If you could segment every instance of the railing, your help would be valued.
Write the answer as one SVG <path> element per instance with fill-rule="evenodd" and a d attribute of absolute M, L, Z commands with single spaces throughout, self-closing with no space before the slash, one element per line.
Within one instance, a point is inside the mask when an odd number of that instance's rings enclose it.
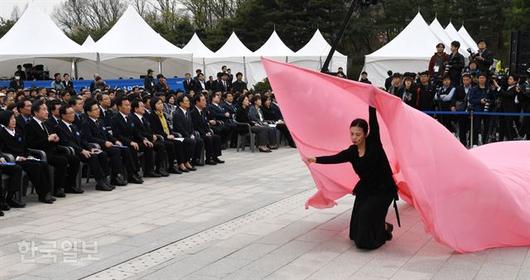
<path fill-rule="evenodd" d="M 501 116 L 524 117 L 530 117 L 530 113 L 517 113 L 495 112 L 490 112 L 460 111 L 421 111 L 427 114 L 432 116 L 441 115 L 459 115 L 461 116 L 466 115 L 470 117 L 470 128 L 469 132 L 470 138 L 470 146 L 473 146 L 474 120 L 474 116 L 488 116 L 497 117 Z"/>

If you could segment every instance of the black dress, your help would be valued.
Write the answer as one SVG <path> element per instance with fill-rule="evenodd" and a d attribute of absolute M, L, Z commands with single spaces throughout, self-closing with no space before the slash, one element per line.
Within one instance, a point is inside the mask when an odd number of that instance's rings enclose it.
<path fill-rule="evenodd" d="M 389 234 L 386 229 L 385 224 L 385 219 L 387 214 L 388 208 L 394 199 L 398 200 L 397 191 L 397 187 L 393 178 L 391 168 L 381 142 L 375 108 L 370 107 L 369 112 L 369 117 L 370 131 L 366 141 L 366 150 L 364 156 L 360 157 L 356 145 L 352 145 L 347 149 L 333 156 L 318 157 L 316 162 L 320 164 L 332 164 L 350 162 L 360 179 L 355 187 L 353 192 L 356 196 L 351 218 L 350 229 L 350 239 L 354 241 L 357 247 L 363 249 L 375 249 L 383 245 L 389 238 Z"/>

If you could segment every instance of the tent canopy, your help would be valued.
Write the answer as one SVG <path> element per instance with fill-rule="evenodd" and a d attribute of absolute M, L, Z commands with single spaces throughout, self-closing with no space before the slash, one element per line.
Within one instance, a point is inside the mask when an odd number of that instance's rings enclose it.
<path fill-rule="evenodd" d="M 254 53 L 255 56 L 274 57 L 280 57 L 291 56 L 295 54 L 290 48 L 286 46 L 278 35 L 275 29 L 266 42 L 257 50 Z"/>
<path fill-rule="evenodd" d="M 464 41 L 465 40 L 468 45 L 474 52 L 478 51 L 478 47 L 476 41 L 473 39 L 463 25 L 458 31 L 458 32 Z"/>
<path fill-rule="evenodd" d="M 418 71 L 417 72 L 427 70 L 429 61 L 435 51 L 435 47 L 440 41 L 433 33 L 428 25 L 419 12 L 410 23 L 391 41 L 376 51 L 366 56 L 364 70 L 368 73 L 368 77 L 376 86 L 383 86 L 389 69 L 395 72 Z"/>
<path fill-rule="evenodd" d="M 445 51 L 446 53 L 450 53 L 450 45 L 452 41 L 452 40 L 438 20 L 435 18 L 429 26 L 433 34 L 435 35 L 439 42 L 443 43 L 445 46 Z M 432 47 L 433 51 L 436 48 Z"/>
<path fill-rule="evenodd" d="M 214 56 L 214 52 L 209 49 L 201 40 L 195 32 L 192 37 L 188 43 L 182 49 L 183 52 L 188 53 L 192 53 L 194 58 L 203 58 L 210 57 Z"/>
<path fill-rule="evenodd" d="M 451 22 L 446 26 L 445 30 L 449 37 L 453 40 L 459 41 L 461 45 L 460 48 L 460 49 L 465 51 L 466 50 L 471 47 L 467 42 L 467 41 L 462 38 Z"/>
<path fill-rule="evenodd" d="M 330 50 L 331 50 L 331 46 L 326 40 L 321 33 L 319 29 L 317 29 L 313 36 L 310 40 L 306 45 L 296 52 L 295 56 L 323 56 L 323 57 L 327 56 Z M 344 57 L 344 55 L 337 51 L 332 56 L 340 56 Z"/>
<path fill-rule="evenodd" d="M 94 48 L 100 55 L 101 61 L 117 58 L 135 57 L 142 58 L 174 58 L 178 59 L 191 60 L 191 53 L 187 54 L 180 49 L 169 42 L 162 37 L 150 27 L 132 6 L 130 6 L 111 29 L 100 39 L 95 43 Z"/>
<path fill-rule="evenodd" d="M 215 52 L 214 56 L 215 58 L 238 57 L 247 57 L 252 56 L 253 53 L 243 44 L 237 36 L 233 31 L 229 38 L 225 43 L 219 50 Z"/>
<path fill-rule="evenodd" d="M 441 41 L 432 32 L 419 12 L 410 23 L 406 26 L 404 30 L 388 43 L 374 52 L 366 56 L 366 63 L 381 60 L 390 60 L 394 59 L 398 60 L 403 59 L 421 59 L 430 58 L 435 51 L 435 45 Z"/>
<path fill-rule="evenodd" d="M 92 50 L 94 48 L 95 42 L 91 36 L 89 34 L 83 43 L 82 46 L 86 48 L 87 49 Z"/>
<path fill-rule="evenodd" d="M 29 58 L 62 58 L 66 59 L 79 58 L 95 60 L 96 55 L 73 41 L 64 34 L 48 15 L 41 11 L 34 5 L 30 5 L 22 16 L 8 32 L 0 40 L 0 60 L 4 61 L 7 60 Z"/>

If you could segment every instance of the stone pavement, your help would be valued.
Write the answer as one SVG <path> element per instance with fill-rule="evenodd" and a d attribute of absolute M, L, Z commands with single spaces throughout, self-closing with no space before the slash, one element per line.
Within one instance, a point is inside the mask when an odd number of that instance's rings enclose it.
<path fill-rule="evenodd" d="M 451 279 L 507 279 L 530 280 L 530 258 L 528 248 L 509 248 L 489 250 L 472 254 L 456 254 L 450 249 L 437 243 L 424 232 L 420 219 L 414 209 L 403 203 L 399 204 L 403 227 L 395 229 L 394 239 L 376 251 L 366 252 L 356 249 L 348 239 L 347 233 L 353 197 L 342 198 L 336 208 L 323 210 L 304 209 L 304 201 L 315 191 L 307 170 L 294 149 L 283 148 L 270 154 L 229 151 L 225 153 L 226 164 L 214 167 L 205 167 L 194 173 L 157 179 L 148 179 L 145 184 L 120 187 L 109 193 L 93 191 L 93 182 L 86 185 L 84 195 L 69 195 L 51 205 L 30 202 L 27 208 L 10 210 L 0 220 L 0 279 L 264 279 Z M 395 224 L 394 212 L 389 210 L 389 220 Z"/>

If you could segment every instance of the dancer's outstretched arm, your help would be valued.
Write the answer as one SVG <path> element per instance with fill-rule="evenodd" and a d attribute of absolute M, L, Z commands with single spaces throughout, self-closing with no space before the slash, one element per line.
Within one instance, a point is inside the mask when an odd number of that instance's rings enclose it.
<path fill-rule="evenodd" d="M 337 154 L 329 156 L 325 156 L 313 158 L 308 158 L 307 161 L 308 163 L 329 164 L 335 164 L 349 162 L 353 159 L 353 156 L 351 152 L 350 148 L 347 149 L 342 151 Z"/>

